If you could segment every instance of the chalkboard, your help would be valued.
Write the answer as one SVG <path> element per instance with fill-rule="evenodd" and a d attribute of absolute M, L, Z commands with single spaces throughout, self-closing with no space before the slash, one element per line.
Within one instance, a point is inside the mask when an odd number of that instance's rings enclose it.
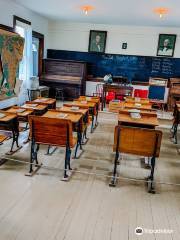
<path fill-rule="evenodd" d="M 128 77 L 129 81 L 133 81 L 148 82 L 150 77 L 161 77 L 165 78 L 176 77 L 180 77 L 180 58 L 151 57 L 147 56 L 136 56 L 113 54 L 100 54 L 84 52 L 69 51 L 61 50 L 54 50 L 48 49 L 47 54 L 48 58 L 68 60 L 84 61 L 87 62 L 87 69 L 88 75 L 92 75 L 94 77 L 103 77 L 107 74 L 111 74 L 114 76 L 119 76 Z"/>

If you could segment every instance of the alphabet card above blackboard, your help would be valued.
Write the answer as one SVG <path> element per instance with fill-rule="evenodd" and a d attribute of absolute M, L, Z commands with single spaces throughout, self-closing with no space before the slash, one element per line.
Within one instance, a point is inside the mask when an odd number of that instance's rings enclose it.
<path fill-rule="evenodd" d="M 107 74 L 111 74 L 114 76 L 119 76 L 128 77 L 129 81 L 133 81 L 148 82 L 150 77 L 160 77 L 165 78 L 176 77 L 180 77 L 180 58 L 151 57 L 141 56 L 120 55 L 116 54 L 100 54 L 84 52 L 69 51 L 61 50 L 54 50 L 48 49 L 47 54 L 48 58 L 68 60 L 73 60 L 87 62 L 87 69 L 88 75 L 92 75 L 94 77 L 103 77 Z"/>

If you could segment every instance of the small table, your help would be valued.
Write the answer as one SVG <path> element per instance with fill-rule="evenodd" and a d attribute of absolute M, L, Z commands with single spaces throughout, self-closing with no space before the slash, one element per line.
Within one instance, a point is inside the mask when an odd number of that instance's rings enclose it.
<path fill-rule="evenodd" d="M 121 113 L 121 111 L 118 116 L 118 124 L 121 125 L 126 126 L 139 127 L 144 128 L 155 129 L 155 127 L 159 125 L 159 123 L 157 118 L 158 117 L 153 114 L 152 115 L 148 113 L 141 113 L 141 117 L 140 119 L 136 119 L 131 117 L 129 112 L 125 112 Z"/>
<path fill-rule="evenodd" d="M 29 101 L 32 101 L 33 99 L 33 95 L 34 93 L 38 93 L 38 94 L 40 98 L 43 94 L 41 93 L 46 92 L 48 92 L 45 94 L 47 98 L 49 95 L 49 87 L 45 86 L 39 86 L 39 88 L 35 89 L 27 89 Z"/>
<path fill-rule="evenodd" d="M 13 139 L 10 150 L 11 151 L 6 154 L 11 155 L 18 151 L 18 150 L 23 147 L 19 147 L 18 141 L 19 135 L 19 126 L 17 114 L 11 113 L 9 113 L 5 111 L 0 111 L 0 113 L 4 114 L 5 116 L 1 118 L 0 119 L 0 129 L 3 130 L 8 131 L 12 131 Z M 16 143 L 17 148 L 14 152 L 13 149 L 15 143 Z"/>
<path fill-rule="evenodd" d="M 32 102 L 44 105 L 48 105 L 48 109 L 56 109 L 56 99 L 50 98 L 39 97 Z"/>
<path fill-rule="evenodd" d="M 40 116 L 44 114 L 47 110 L 48 106 L 47 105 L 32 103 L 27 103 L 22 106 L 20 107 L 28 110 L 34 110 L 34 114 Z"/>

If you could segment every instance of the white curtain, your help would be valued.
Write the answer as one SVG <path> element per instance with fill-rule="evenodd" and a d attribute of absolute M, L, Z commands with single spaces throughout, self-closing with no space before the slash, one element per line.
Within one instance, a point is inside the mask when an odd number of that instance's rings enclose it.
<path fill-rule="evenodd" d="M 18 21 L 16 23 L 16 32 L 20 34 L 25 40 L 24 50 L 23 54 L 23 58 L 21 62 L 20 61 L 19 72 L 19 80 L 21 80 L 23 81 L 21 89 L 19 96 L 19 104 L 21 104 L 25 101 L 27 100 L 27 88 L 30 88 L 30 77 L 32 77 L 33 73 L 33 65 L 32 46 L 32 26 Z"/>

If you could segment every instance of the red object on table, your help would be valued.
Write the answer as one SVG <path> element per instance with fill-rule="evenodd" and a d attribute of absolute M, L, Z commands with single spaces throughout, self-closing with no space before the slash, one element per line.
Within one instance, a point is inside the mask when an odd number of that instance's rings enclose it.
<path fill-rule="evenodd" d="M 113 100 L 115 99 L 115 93 L 113 92 L 108 92 L 107 96 L 106 97 L 106 102 L 108 103 Z"/>

